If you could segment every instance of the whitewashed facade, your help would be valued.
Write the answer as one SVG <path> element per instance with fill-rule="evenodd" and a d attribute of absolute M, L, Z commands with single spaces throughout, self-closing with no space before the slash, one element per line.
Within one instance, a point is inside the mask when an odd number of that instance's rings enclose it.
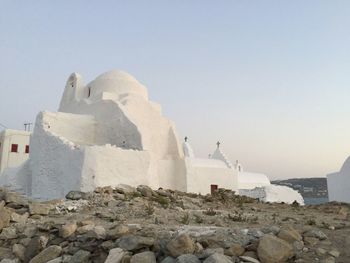
<path fill-rule="evenodd" d="M 29 157 L 29 150 L 30 132 L 10 129 L 6 129 L 0 132 L 0 173 L 4 171 L 7 168 L 11 168 L 19 166 L 26 161 Z"/>
<path fill-rule="evenodd" d="M 348 157 L 346 161 L 344 163 L 339 172 L 333 173 L 327 175 L 327 181 L 328 193 L 329 201 L 334 201 L 345 202 L 350 203 L 350 157 Z"/>

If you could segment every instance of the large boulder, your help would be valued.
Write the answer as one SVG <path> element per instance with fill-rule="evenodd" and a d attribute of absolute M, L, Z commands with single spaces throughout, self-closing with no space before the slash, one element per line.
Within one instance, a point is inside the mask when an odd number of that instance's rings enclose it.
<path fill-rule="evenodd" d="M 289 227 L 288 228 L 282 229 L 278 234 L 278 238 L 282 239 L 292 244 L 293 243 L 296 241 L 302 241 L 302 237 L 299 233 L 299 232 L 294 229 L 295 228 Z"/>
<path fill-rule="evenodd" d="M 232 263 L 231 259 L 227 256 L 226 256 L 222 254 L 216 253 L 212 255 L 202 262 L 205 263 Z"/>
<path fill-rule="evenodd" d="M 4 207 L 5 204 L 2 200 L 0 203 L 0 232 L 4 227 L 8 227 L 10 224 L 11 215 L 9 211 Z"/>
<path fill-rule="evenodd" d="M 145 237 L 132 235 L 127 235 L 129 236 L 124 236 L 119 239 L 118 242 L 119 247 L 124 249 L 127 250 L 132 251 L 152 246 L 154 243 L 154 239 L 149 237 Z"/>
<path fill-rule="evenodd" d="M 140 185 L 137 187 L 137 191 L 141 193 L 142 196 L 147 197 L 152 197 L 154 193 L 154 191 L 148 186 L 144 185 Z"/>
<path fill-rule="evenodd" d="M 59 246 L 55 245 L 48 247 L 42 251 L 37 255 L 33 258 L 31 259 L 29 263 L 45 263 L 53 259 L 57 258 L 60 254 L 62 250 L 63 249 Z"/>
<path fill-rule="evenodd" d="M 146 251 L 146 252 L 139 253 L 132 256 L 130 263 L 156 263 L 156 258 L 154 253 L 150 251 Z"/>
<path fill-rule="evenodd" d="M 292 246 L 287 242 L 283 240 L 272 235 L 265 235 L 265 236 L 261 238 L 259 244 L 257 252 L 258 252 L 258 256 L 261 262 L 264 263 L 280 263 L 285 262 L 294 255 L 294 251 Z"/>
<path fill-rule="evenodd" d="M 191 238 L 186 234 L 182 234 L 173 239 L 167 244 L 167 248 L 171 256 L 176 257 L 177 257 L 183 254 L 193 254 L 193 253 L 195 250 L 195 244 Z"/>
<path fill-rule="evenodd" d="M 120 248 L 115 248 L 110 250 L 107 258 L 105 262 L 103 263 L 120 263 L 125 255 L 127 255 L 128 252 L 127 252 Z"/>

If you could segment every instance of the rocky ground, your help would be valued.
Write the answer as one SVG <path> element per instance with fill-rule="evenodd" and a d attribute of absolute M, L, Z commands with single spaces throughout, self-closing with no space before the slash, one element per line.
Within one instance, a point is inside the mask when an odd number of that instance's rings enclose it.
<path fill-rule="evenodd" d="M 125 184 L 113 189 L 109 187 L 97 189 L 93 193 L 71 192 L 67 195 L 67 200 L 56 200 L 45 202 L 32 201 L 16 193 L 0 188 L 0 263 L 16 263 L 20 262 L 41 263 L 45 262 L 56 263 L 65 262 L 69 263 L 84 262 L 109 263 L 126 262 L 137 263 L 160 262 L 164 263 L 199 262 L 211 263 L 220 262 L 299 262 L 350 262 L 350 205 L 338 203 L 331 203 L 315 206 L 300 206 L 296 203 L 292 205 L 282 204 L 265 204 L 249 198 L 237 196 L 232 192 L 220 189 L 216 194 L 203 196 L 167 190 L 154 191 L 145 186 L 140 186 L 136 189 Z"/>

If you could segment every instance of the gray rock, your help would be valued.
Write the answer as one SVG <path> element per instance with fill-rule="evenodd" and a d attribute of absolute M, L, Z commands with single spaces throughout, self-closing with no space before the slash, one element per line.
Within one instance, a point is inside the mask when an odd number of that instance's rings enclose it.
<path fill-rule="evenodd" d="M 198 255 L 198 258 L 203 259 L 207 258 L 212 255 L 216 253 L 220 254 L 224 254 L 224 249 L 222 248 L 208 248 L 204 250 Z"/>
<path fill-rule="evenodd" d="M 14 244 L 12 248 L 12 251 L 15 256 L 21 260 L 24 261 L 25 256 L 24 258 L 25 250 L 26 248 L 21 244 Z"/>
<path fill-rule="evenodd" d="M 107 234 L 109 238 L 114 239 L 118 238 L 129 233 L 129 227 L 124 225 L 119 225 L 109 230 Z"/>
<path fill-rule="evenodd" d="M 107 258 L 105 262 L 103 263 L 120 263 L 125 255 L 127 254 L 127 252 L 120 248 L 115 248 L 110 250 Z"/>
<path fill-rule="evenodd" d="M 0 261 L 0 263 L 20 263 L 19 259 L 4 259 Z"/>
<path fill-rule="evenodd" d="M 48 247 L 42 251 L 37 255 L 33 258 L 31 259 L 29 263 L 45 263 L 51 260 L 56 258 L 61 254 L 62 248 L 59 246 L 54 245 Z"/>
<path fill-rule="evenodd" d="M 0 248 L 0 260 L 8 258 L 12 258 L 13 256 L 11 250 L 12 249 L 1 247 Z"/>
<path fill-rule="evenodd" d="M 28 206 L 28 201 L 25 197 L 18 193 L 9 191 L 5 193 L 5 199 L 6 203 L 10 203 L 14 205 L 16 206 L 14 207 L 24 207 Z"/>
<path fill-rule="evenodd" d="M 34 203 L 29 204 L 29 211 L 31 215 L 48 215 L 53 206 L 50 204 L 34 202 Z"/>
<path fill-rule="evenodd" d="M 333 249 L 327 253 L 331 254 L 330 255 L 336 258 L 338 258 L 340 256 L 340 252 L 338 250 L 334 249 Z"/>
<path fill-rule="evenodd" d="M 14 212 L 11 215 L 11 221 L 14 222 L 22 224 L 25 224 L 29 216 L 29 214 L 27 212 L 21 215 Z"/>
<path fill-rule="evenodd" d="M 322 263 L 335 263 L 336 261 L 334 257 L 328 257 L 320 261 Z"/>
<path fill-rule="evenodd" d="M 160 262 L 163 263 L 175 263 L 176 262 L 174 258 L 169 256 L 165 258 Z"/>
<path fill-rule="evenodd" d="M 263 229 L 260 230 L 264 233 L 267 234 L 273 233 L 271 234 L 277 235 L 280 231 L 280 227 L 276 226 L 272 226 L 268 227 L 264 227 Z"/>
<path fill-rule="evenodd" d="M 156 258 L 153 252 L 149 251 L 147 251 L 145 252 L 139 253 L 132 256 L 130 262 L 131 263 L 156 263 Z"/>
<path fill-rule="evenodd" d="M 46 263 L 62 263 L 63 261 L 62 257 L 58 257 L 56 258 L 51 260 Z"/>
<path fill-rule="evenodd" d="M 316 238 L 320 240 L 324 240 L 328 238 L 327 235 L 320 230 L 318 229 L 313 229 L 311 230 L 310 230 L 305 233 L 304 232 L 304 237 L 309 237 Z"/>
<path fill-rule="evenodd" d="M 195 248 L 195 244 L 191 238 L 186 234 L 182 234 L 173 239 L 167 244 L 167 248 L 171 256 L 176 257 L 177 257 L 183 254 L 191 254 L 194 252 Z"/>
<path fill-rule="evenodd" d="M 232 263 L 231 259 L 229 257 L 222 254 L 220 254 L 216 253 L 212 255 L 202 262 L 205 263 Z"/>
<path fill-rule="evenodd" d="M 79 250 L 70 258 L 69 263 L 77 263 L 88 262 L 88 261 L 90 257 L 90 252 L 83 250 Z"/>
<path fill-rule="evenodd" d="M 132 235 L 127 235 L 129 236 L 124 236 L 119 239 L 118 242 L 119 247 L 120 247 L 126 250 L 132 251 L 152 246 L 154 243 L 154 239 L 149 237 L 136 236 Z"/>
<path fill-rule="evenodd" d="M 15 227 L 9 226 L 11 227 L 3 228 L 1 233 L 0 236 L 0 240 L 6 240 L 13 239 L 17 238 L 17 231 Z"/>
<path fill-rule="evenodd" d="M 85 225 L 83 226 L 82 226 L 78 228 L 77 228 L 76 232 L 81 235 L 93 230 L 95 226 L 93 225 Z"/>
<path fill-rule="evenodd" d="M 116 188 L 115 189 L 116 192 L 122 194 L 130 194 L 136 192 L 136 188 L 129 185 L 123 184 L 118 184 Z"/>
<path fill-rule="evenodd" d="M 257 249 L 259 259 L 264 263 L 278 263 L 285 262 L 294 255 L 294 251 L 292 246 L 287 242 L 272 235 L 265 235 L 265 236 L 261 238 L 259 243 L 258 250 Z"/>
<path fill-rule="evenodd" d="M 74 221 L 73 223 L 68 223 L 62 226 L 60 230 L 60 235 L 62 238 L 66 238 L 74 234 L 77 229 L 77 225 Z"/>
<path fill-rule="evenodd" d="M 49 239 L 45 236 L 40 236 L 32 238 L 26 248 L 24 255 L 24 261 L 27 262 L 28 262 L 36 255 L 42 250 L 46 247 L 48 240 Z"/>
<path fill-rule="evenodd" d="M 0 229 L 1 231 L 4 227 L 8 227 L 10 224 L 10 213 L 4 206 L 3 208 L 4 203 L 2 200 L 0 203 Z M 2 202 L 2 206 L 1 204 Z"/>
<path fill-rule="evenodd" d="M 256 263 L 260 263 L 260 261 L 254 258 L 247 256 L 240 256 L 240 259 L 244 261 L 242 262 Z"/>
<path fill-rule="evenodd" d="M 143 195 L 141 196 L 148 197 L 152 197 L 154 193 L 154 191 L 148 186 L 144 185 L 140 185 L 137 187 L 137 191 L 141 193 Z"/>
<path fill-rule="evenodd" d="M 73 200 L 88 199 L 89 195 L 86 193 L 79 191 L 70 191 L 65 197 L 67 198 L 65 199 Z"/>
<path fill-rule="evenodd" d="M 175 262 L 178 263 L 199 263 L 201 262 L 195 255 L 191 254 L 184 254 L 178 257 L 177 258 Z"/>
<path fill-rule="evenodd" d="M 291 244 L 296 241 L 302 241 L 302 236 L 299 234 L 300 233 L 291 227 L 287 227 L 289 228 L 283 229 L 278 233 L 278 238 L 282 239 L 286 241 Z"/>
<path fill-rule="evenodd" d="M 242 256 L 244 254 L 245 250 L 240 244 L 235 243 L 233 244 L 228 248 L 226 249 L 225 250 L 224 254 L 228 256 Z"/>

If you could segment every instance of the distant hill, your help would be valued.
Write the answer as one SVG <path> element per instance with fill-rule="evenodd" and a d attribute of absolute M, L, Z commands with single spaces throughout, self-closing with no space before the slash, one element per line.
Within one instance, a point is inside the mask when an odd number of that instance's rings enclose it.
<path fill-rule="evenodd" d="M 324 197 L 328 197 L 327 183 L 327 179 L 325 178 L 292 178 L 294 179 L 278 180 L 272 181 L 273 184 L 280 185 L 288 186 L 294 189 L 299 191 L 300 194 L 304 197 L 308 197 L 308 198 L 312 197 L 315 198 L 320 197 L 320 198 Z"/>

